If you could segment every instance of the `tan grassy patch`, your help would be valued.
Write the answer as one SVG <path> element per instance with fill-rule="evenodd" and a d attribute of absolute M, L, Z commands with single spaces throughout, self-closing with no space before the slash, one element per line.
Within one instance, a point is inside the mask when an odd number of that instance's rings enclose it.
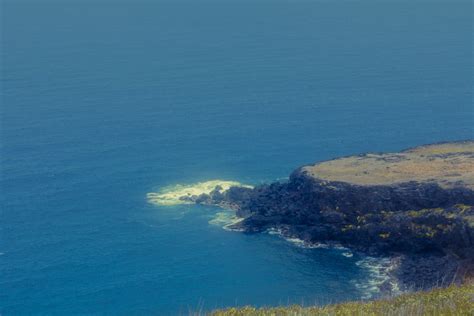
<path fill-rule="evenodd" d="M 474 189 L 474 142 L 464 142 L 460 143 L 451 143 L 418 147 L 401 153 L 374 154 L 346 157 L 303 167 L 303 171 L 313 177 L 324 180 L 345 182 L 363 185 L 383 185 L 413 181 L 426 182 L 435 182 L 444 187 L 452 187 L 461 183 L 469 188 Z"/>

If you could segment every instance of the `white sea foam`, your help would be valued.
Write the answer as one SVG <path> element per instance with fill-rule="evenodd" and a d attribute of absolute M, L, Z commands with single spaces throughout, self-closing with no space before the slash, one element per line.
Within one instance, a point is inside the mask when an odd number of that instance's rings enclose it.
<path fill-rule="evenodd" d="M 220 226 L 225 229 L 227 230 L 234 231 L 240 231 L 239 229 L 231 228 L 231 226 L 240 222 L 245 219 L 243 218 L 237 217 L 233 211 L 223 211 L 215 214 L 215 217 L 209 221 L 209 224 L 214 225 Z"/>
<path fill-rule="evenodd" d="M 219 188 L 219 192 L 223 193 L 231 187 L 235 186 L 252 188 L 251 186 L 242 184 L 236 181 L 214 180 L 207 181 L 186 185 L 179 185 L 168 186 L 163 188 L 157 192 L 151 192 L 147 194 L 147 198 L 148 202 L 156 205 L 169 206 L 183 204 L 191 204 L 191 202 L 181 198 L 185 197 L 198 196 L 202 194 L 208 194 L 217 188 Z"/>
<path fill-rule="evenodd" d="M 386 282 L 390 283 L 392 290 L 391 289 L 392 294 L 399 294 L 399 290 L 398 285 L 394 280 L 390 278 L 390 272 L 395 268 L 392 263 L 390 258 L 385 258 L 365 257 L 365 258 L 356 262 L 356 265 L 364 269 L 369 272 L 370 277 L 366 282 L 362 283 L 355 283 L 355 286 L 361 290 L 364 293 L 362 299 L 368 299 L 372 298 L 380 293 L 380 286 Z"/>
<path fill-rule="evenodd" d="M 286 237 L 283 233 L 281 229 L 275 228 L 271 228 L 266 231 L 266 232 L 271 235 L 276 235 L 282 238 L 296 246 L 302 248 L 314 249 L 318 248 L 322 248 L 326 249 L 331 247 L 330 245 L 321 243 L 311 243 L 295 237 Z"/>

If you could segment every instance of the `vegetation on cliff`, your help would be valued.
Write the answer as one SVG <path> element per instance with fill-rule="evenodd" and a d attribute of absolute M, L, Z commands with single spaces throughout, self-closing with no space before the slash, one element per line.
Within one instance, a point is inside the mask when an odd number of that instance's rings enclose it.
<path fill-rule="evenodd" d="M 322 315 L 327 316 L 333 315 L 342 316 L 351 316 L 358 315 L 362 316 L 377 315 L 383 316 L 408 315 L 414 316 L 427 315 L 450 315 L 454 316 L 474 314 L 474 284 L 467 284 L 462 286 L 457 286 L 453 285 L 443 289 L 435 289 L 428 291 L 403 294 L 393 298 L 370 301 L 349 302 L 318 307 L 304 307 L 296 305 L 286 307 L 264 308 L 256 308 L 248 306 L 241 308 L 231 308 L 212 312 L 212 316 L 278 316 L 288 315 L 297 316 L 301 315 L 316 316 Z"/>

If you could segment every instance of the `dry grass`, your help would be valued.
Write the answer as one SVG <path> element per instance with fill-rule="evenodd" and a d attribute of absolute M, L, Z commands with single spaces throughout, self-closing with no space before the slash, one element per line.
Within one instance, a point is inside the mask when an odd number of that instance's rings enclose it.
<path fill-rule="evenodd" d="M 447 288 L 441 289 L 435 289 L 430 291 L 405 294 L 390 299 L 386 299 L 364 302 L 350 302 L 319 307 L 302 307 L 297 305 L 285 307 L 267 308 L 257 308 L 251 307 L 235 308 L 215 311 L 210 315 L 217 316 L 271 316 L 288 315 L 297 316 L 302 315 L 368 316 L 372 315 L 376 316 L 407 315 L 413 316 L 424 315 L 450 315 L 454 316 L 469 315 L 474 315 L 474 284 L 467 284 L 462 286 L 457 286 L 453 285 Z"/>
<path fill-rule="evenodd" d="M 364 185 L 382 185 L 412 181 L 426 181 L 435 182 L 444 187 L 453 187 L 462 182 L 465 186 L 474 189 L 474 142 L 462 142 L 423 146 L 398 153 L 376 154 L 368 154 L 361 156 L 352 156 L 324 162 L 302 168 L 308 175 L 322 180 L 339 181 Z"/>

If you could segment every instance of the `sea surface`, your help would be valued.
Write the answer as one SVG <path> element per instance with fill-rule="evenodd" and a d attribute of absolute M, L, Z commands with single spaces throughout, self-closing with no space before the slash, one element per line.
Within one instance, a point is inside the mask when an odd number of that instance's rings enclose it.
<path fill-rule="evenodd" d="M 164 187 L 217 179 L 253 185 L 285 178 L 301 164 L 369 151 L 395 151 L 425 143 L 473 138 L 472 1 L 305 1 L 301 0 L 211 1 L 45 1 L 1 0 L 1 120 L 0 313 L 4 315 L 141 314 L 172 315 L 236 305 L 318 304 L 374 296 L 374 271 L 361 256 L 339 249 L 309 249 L 273 234 L 250 235 L 223 230 L 216 217 L 223 211 L 212 207 L 185 205 L 158 206 L 148 203 L 146 195 Z"/>

